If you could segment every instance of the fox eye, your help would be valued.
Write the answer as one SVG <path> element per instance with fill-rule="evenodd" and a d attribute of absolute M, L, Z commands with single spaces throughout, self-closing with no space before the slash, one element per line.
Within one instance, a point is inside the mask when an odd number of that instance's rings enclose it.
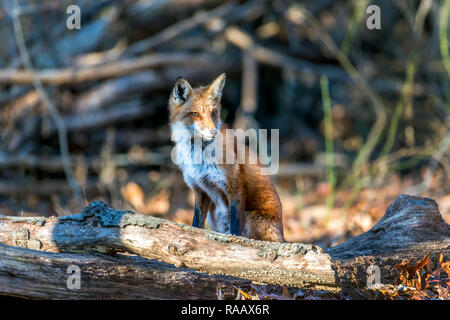
<path fill-rule="evenodd" d="M 191 115 L 196 118 L 200 117 L 199 113 L 196 112 L 192 112 Z"/>

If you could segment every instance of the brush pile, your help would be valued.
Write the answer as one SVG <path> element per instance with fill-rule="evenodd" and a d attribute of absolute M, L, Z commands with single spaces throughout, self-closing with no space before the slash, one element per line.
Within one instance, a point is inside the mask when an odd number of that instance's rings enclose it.
<path fill-rule="evenodd" d="M 450 60 L 446 47 L 449 2 L 421 1 L 410 2 L 383 0 L 373 2 L 381 8 L 381 30 L 371 30 L 366 27 L 368 1 L 337 2 L 330 0 L 300 1 L 146 0 L 6 1 L 0 9 L 0 188 L 0 208 L 3 214 L 63 214 L 81 209 L 85 201 L 100 198 L 117 208 L 130 204 L 140 211 L 154 214 L 172 212 L 185 205 L 184 193 L 170 187 L 181 183 L 170 162 L 171 145 L 167 119 L 167 98 L 176 78 L 182 76 L 194 84 L 205 84 L 224 71 L 228 75 L 223 100 L 223 118 L 234 127 L 280 128 L 280 176 L 314 176 L 325 180 L 327 166 L 344 187 L 354 186 L 355 180 L 373 184 L 372 176 L 382 178 L 392 170 L 416 170 L 429 165 L 430 157 L 434 156 L 433 169 L 449 170 L 447 153 L 450 97 Z M 330 112 L 333 163 L 329 163 L 325 154 L 324 94 L 328 91 L 331 99 Z M 66 22 L 71 16 L 66 9 L 71 5 L 78 5 L 81 15 L 81 28 L 70 30 Z"/>

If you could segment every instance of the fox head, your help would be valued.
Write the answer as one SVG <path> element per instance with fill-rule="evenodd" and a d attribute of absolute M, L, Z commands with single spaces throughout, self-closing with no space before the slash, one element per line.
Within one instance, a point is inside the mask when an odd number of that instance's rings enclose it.
<path fill-rule="evenodd" d="M 188 81 L 180 77 L 176 81 L 175 85 L 171 93 L 169 101 L 170 124 L 174 135 L 176 130 L 187 132 L 190 138 L 197 137 L 207 141 L 213 140 L 219 131 L 222 124 L 220 118 L 221 104 L 220 102 L 223 88 L 225 84 L 225 74 L 221 74 L 210 84 L 206 86 L 196 88 L 192 88 Z"/>

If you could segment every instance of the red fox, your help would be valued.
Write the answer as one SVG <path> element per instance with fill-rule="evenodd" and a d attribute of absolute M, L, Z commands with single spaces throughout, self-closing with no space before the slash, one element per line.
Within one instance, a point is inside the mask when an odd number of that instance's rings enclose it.
<path fill-rule="evenodd" d="M 260 170 L 262 165 L 258 160 L 255 164 L 241 163 L 192 163 L 194 138 L 201 138 L 202 142 L 200 147 L 202 151 L 208 146 L 212 145 L 213 155 L 216 147 L 223 148 L 223 154 L 231 153 L 234 157 L 236 152 L 235 139 L 226 132 L 225 127 L 220 119 L 222 90 L 225 84 L 225 74 L 221 74 L 210 85 L 197 88 L 192 88 L 188 81 L 180 77 L 176 82 L 169 99 L 170 126 L 172 135 L 172 139 L 175 143 L 174 153 L 187 185 L 194 190 L 195 198 L 194 216 L 192 225 L 203 229 L 207 215 L 209 224 L 214 231 L 233 234 L 259 240 L 284 242 L 281 204 L 276 190 L 269 175 L 261 175 Z M 224 136 L 222 145 L 217 144 L 219 134 Z M 226 146 L 235 146 L 230 149 Z"/>

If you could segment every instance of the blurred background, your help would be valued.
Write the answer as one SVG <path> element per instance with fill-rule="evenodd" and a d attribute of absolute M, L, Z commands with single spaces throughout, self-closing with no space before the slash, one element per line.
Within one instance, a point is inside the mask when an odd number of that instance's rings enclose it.
<path fill-rule="evenodd" d="M 389 204 L 401 193 L 429 196 L 436 200 L 446 221 L 450 223 L 449 143 L 450 107 L 449 0 L 348 0 L 262 1 L 178 0 L 67 1 L 63 0 L 1 0 L 0 12 L 0 214 L 31 216 L 65 215 L 77 212 L 92 200 L 102 200 L 112 207 L 131 210 L 188 224 L 192 222 L 194 197 L 170 159 L 171 145 L 168 123 L 167 101 L 176 78 L 181 75 L 193 85 L 207 84 L 224 71 L 228 75 L 224 91 L 222 117 L 231 127 L 280 129 L 280 171 L 273 177 L 282 201 L 286 239 L 332 246 L 369 229 L 381 218 Z M 380 7 L 381 29 L 368 30 L 366 8 L 374 4 Z M 77 22 L 67 10 L 71 4 L 80 7 L 80 29 L 69 28 Z"/>

